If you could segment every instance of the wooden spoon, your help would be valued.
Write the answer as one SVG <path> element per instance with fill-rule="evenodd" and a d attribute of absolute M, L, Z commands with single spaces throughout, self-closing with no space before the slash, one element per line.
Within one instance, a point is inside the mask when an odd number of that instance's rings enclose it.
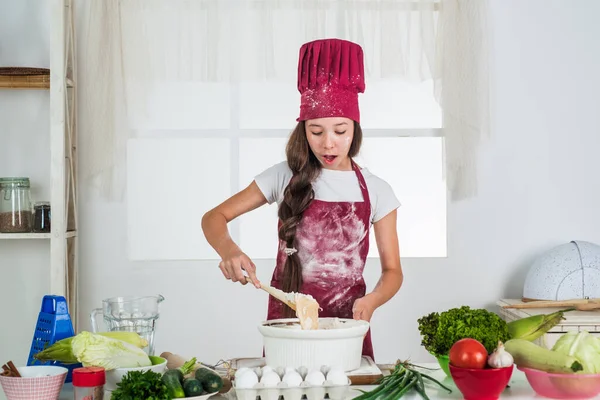
<path fill-rule="evenodd" d="M 261 282 L 260 285 L 261 289 L 265 291 L 278 300 L 289 306 L 292 310 L 296 311 L 296 305 L 294 301 L 289 300 L 288 293 L 276 288 L 272 287 Z M 249 277 L 245 277 L 247 283 L 254 284 Z M 292 297 L 294 296 L 289 296 Z"/>

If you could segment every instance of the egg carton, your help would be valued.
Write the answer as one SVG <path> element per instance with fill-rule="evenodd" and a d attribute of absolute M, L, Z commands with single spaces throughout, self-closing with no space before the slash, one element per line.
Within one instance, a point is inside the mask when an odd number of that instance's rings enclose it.
<path fill-rule="evenodd" d="M 321 369 L 309 371 L 305 367 L 293 368 L 285 368 L 281 367 L 275 368 L 266 366 L 261 368 L 242 368 L 237 371 L 234 379 L 233 386 L 238 400 L 278 400 L 282 398 L 286 400 L 321 400 L 327 397 L 332 400 L 342 400 L 346 398 L 351 384 L 350 380 L 342 370 L 333 370 L 326 366 L 321 367 Z M 298 374 L 302 381 L 295 380 L 294 373 Z M 243 378 L 239 378 L 244 374 L 250 374 Z"/>

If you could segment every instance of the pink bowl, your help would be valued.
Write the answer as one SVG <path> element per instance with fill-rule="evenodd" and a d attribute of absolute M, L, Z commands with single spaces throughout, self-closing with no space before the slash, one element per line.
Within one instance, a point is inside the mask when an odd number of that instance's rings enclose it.
<path fill-rule="evenodd" d="M 508 384 L 513 372 L 514 366 L 502 368 L 476 369 L 459 368 L 450 364 L 449 367 L 452 378 L 455 384 L 462 394 L 465 400 L 493 400 L 497 399 Z"/>
<path fill-rule="evenodd" d="M 8 400 L 57 400 L 68 372 L 66 368 L 55 366 L 28 366 L 26 367 L 17 367 L 18 370 L 22 377 L 19 378 L 13 377 L 0 376 L 0 383 Z"/>
<path fill-rule="evenodd" d="M 546 397 L 560 399 L 582 399 L 594 397 L 600 393 L 600 374 L 581 374 L 577 373 L 571 374 L 566 374 L 548 373 L 543 371 L 521 367 L 516 367 L 520 370 L 524 372 L 530 385 L 537 394 Z"/>

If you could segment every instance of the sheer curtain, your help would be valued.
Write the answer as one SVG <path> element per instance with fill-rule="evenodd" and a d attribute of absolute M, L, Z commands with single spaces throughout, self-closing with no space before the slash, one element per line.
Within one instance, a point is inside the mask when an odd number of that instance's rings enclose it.
<path fill-rule="evenodd" d="M 476 194 L 476 150 L 480 135 L 487 131 L 488 111 L 486 35 L 486 0 L 149 0 L 104 0 L 81 3 L 77 10 L 79 23 L 79 68 L 80 130 L 90 138 L 82 152 L 85 159 L 81 167 L 81 179 L 93 183 L 107 199 L 121 199 L 124 186 L 126 143 L 128 138 L 135 137 L 134 119 L 144 118 L 148 97 L 161 82 L 224 82 L 270 80 L 296 81 L 298 51 L 302 43 L 318 38 L 337 37 L 357 42 L 364 48 L 367 79 L 391 77 L 417 81 L 433 79 L 436 97 L 443 108 L 447 180 L 452 199 L 457 200 Z"/>

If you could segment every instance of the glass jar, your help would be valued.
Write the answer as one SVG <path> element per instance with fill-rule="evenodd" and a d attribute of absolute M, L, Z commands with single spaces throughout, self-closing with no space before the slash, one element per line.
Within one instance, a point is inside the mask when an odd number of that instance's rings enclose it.
<path fill-rule="evenodd" d="M 16 233 L 31 232 L 32 211 L 29 178 L 0 178 L 0 232 L 5 233 Z"/>
<path fill-rule="evenodd" d="M 33 231 L 37 233 L 49 233 L 51 230 L 51 210 L 49 202 L 37 202 L 34 204 L 33 219 Z"/>

